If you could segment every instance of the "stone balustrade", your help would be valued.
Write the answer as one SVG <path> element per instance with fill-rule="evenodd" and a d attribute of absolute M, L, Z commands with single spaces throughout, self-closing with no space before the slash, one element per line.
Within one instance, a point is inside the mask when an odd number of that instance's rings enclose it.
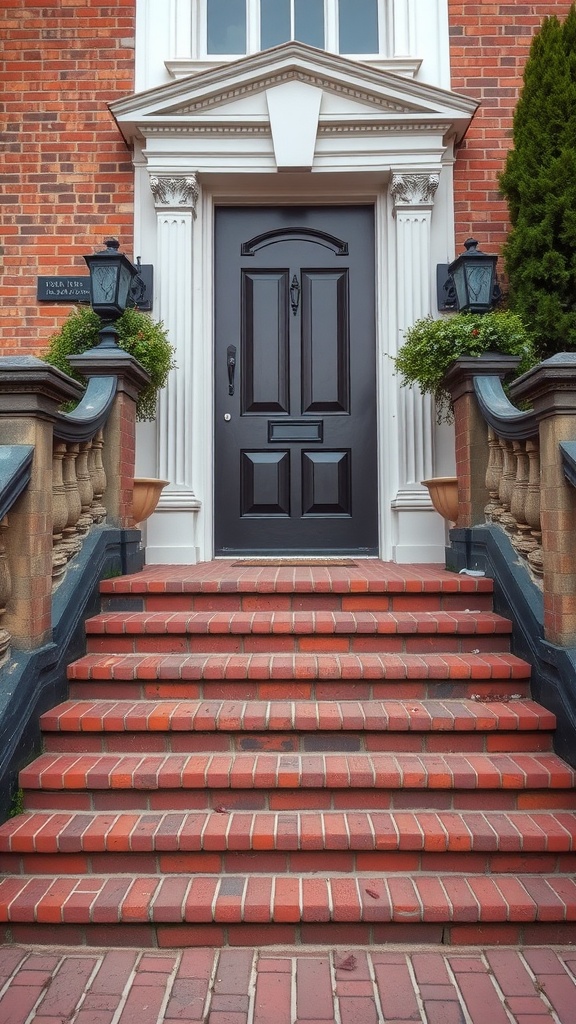
<path fill-rule="evenodd" d="M 510 389 L 513 400 L 532 407 L 524 412 L 507 398 L 501 382 L 517 365 L 515 358 L 490 354 L 479 358 L 459 358 L 446 376 L 454 407 L 456 435 L 456 456 L 459 498 L 459 526 L 465 530 L 486 523 L 499 525 L 508 536 L 515 552 L 525 563 L 543 591 L 544 630 L 547 641 L 564 646 L 576 645 L 576 494 L 570 472 L 571 444 L 576 438 L 576 353 L 561 353 L 536 366 L 514 382 Z"/>
<path fill-rule="evenodd" d="M 85 389 L 55 368 L 32 356 L 0 358 L 0 660 L 5 659 L 11 646 L 23 650 L 36 648 L 50 641 L 52 625 L 52 595 L 63 580 L 71 560 L 78 555 L 87 536 L 95 528 L 106 524 L 120 529 L 134 526 L 131 509 L 135 451 L 135 404 L 139 391 L 150 379 L 139 363 L 122 351 L 95 349 L 71 360 L 89 382 Z M 72 413 L 61 413 L 60 405 L 75 399 L 79 403 Z"/>

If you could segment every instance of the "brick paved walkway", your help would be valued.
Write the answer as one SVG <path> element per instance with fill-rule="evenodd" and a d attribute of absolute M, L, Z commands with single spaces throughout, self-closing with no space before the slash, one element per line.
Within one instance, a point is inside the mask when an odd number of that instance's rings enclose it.
<path fill-rule="evenodd" d="M 392 947 L 333 951 L 301 948 L 296 956 L 287 950 L 201 949 L 158 953 L 128 949 L 69 951 L 57 947 L 0 947 L 0 1024 L 195 1024 L 408 1024 L 576 1024 L 576 949 L 444 949 Z"/>

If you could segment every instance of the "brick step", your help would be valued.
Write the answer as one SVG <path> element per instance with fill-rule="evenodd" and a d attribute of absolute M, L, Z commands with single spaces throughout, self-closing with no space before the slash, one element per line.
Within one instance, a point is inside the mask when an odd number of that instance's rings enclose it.
<path fill-rule="evenodd" d="M 419 593 L 322 593 L 297 590 L 284 593 L 260 593 L 252 590 L 236 593 L 165 592 L 160 594 L 148 591 L 142 594 L 102 595 L 101 606 L 103 612 L 219 612 L 259 612 L 282 611 L 286 612 L 329 611 L 359 612 L 363 611 L 414 612 L 442 610 L 446 612 L 461 611 L 491 611 L 493 598 L 491 589 L 484 592 L 450 591 L 439 587 Z"/>
<path fill-rule="evenodd" d="M 4 938 L 9 941 L 157 946 L 325 943 L 333 944 L 363 942 L 423 941 L 423 925 L 428 924 L 427 941 L 457 944 L 503 942 L 526 943 L 576 940 L 576 883 L 571 876 L 531 874 L 518 878 L 505 875 L 490 877 L 460 874 L 440 879 L 433 875 L 380 877 L 368 874 L 354 878 L 337 874 L 326 877 L 255 875 L 178 877 L 118 875 L 110 876 L 9 876 L 0 881 L 0 920 L 5 923 Z"/>
<path fill-rule="evenodd" d="M 576 816 L 575 812 L 507 813 L 359 812 L 285 813 L 226 811 L 223 807 L 220 812 L 119 813 L 29 813 L 0 827 L 0 871 L 22 874 L 69 873 L 104 874 L 113 872 L 158 873 L 318 872 L 421 871 L 484 873 L 541 871 L 548 873 L 573 871 L 576 842 Z"/>
<path fill-rule="evenodd" d="M 69 666 L 70 696 L 75 698 L 118 699 L 264 699 L 380 699 L 400 695 L 404 698 L 453 697 L 528 696 L 530 665 L 509 653 L 489 654 L 358 654 L 344 653 L 337 655 L 304 653 L 288 654 L 150 654 L 88 654 Z"/>
<path fill-rule="evenodd" d="M 105 752 L 120 751 L 263 751 L 294 752 L 386 750 L 423 751 L 498 751 L 551 749 L 555 716 L 531 700 L 515 700 L 490 704 L 461 700 L 431 701 L 241 701 L 67 701 L 41 716 L 45 751 Z"/>
<path fill-rule="evenodd" d="M 88 653 L 108 652 L 116 654 L 200 651 L 204 653 L 238 653 L 320 651 L 336 654 L 350 651 L 361 652 L 416 653 L 439 652 L 481 652 L 508 651 L 512 626 L 510 621 L 492 612 L 415 612 L 411 613 L 363 612 L 176 612 L 104 613 L 86 621 Z"/>
<path fill-rule="evenodd" d="M 459 806 L 483 807 L 473 799 L 489 795 L 496 808 L 507 809 L 544 805 L 518 802 L 521 796 L 549 796 L 551 808 L 572 807 L 576 793 L 563 793 L 575 785 L 576 772 L 552 753 L 441 754 L 371 753 L 282 754 L 272 753 L 198 753 L 190 754 L 43 754 L 19 774 L 28 807 L 91 809 L 133 808 L 142 810 L 215 808 L 228 800 L 228 806 L 277 809 L 284 805 L 272 801 L 289 798 L 288 808 L 352 808 L 356 800 L 358 808 L 405 807 L 407 797 L 426 806 L 438 790 L 443 799 L 473 801 Z M 106 803 L 92 802 L 100 790 L 106 792 Z M 567 801 L 562 805 L 553 802 L 555 796 Z M 33 790 L 40 790 L 35 802 L 31 799 Z M 264 803 L 245 803 L 255 797 Z"/>
<path fill-rule="evenodd" d="M 361 598 L 370 595 L 394 595 L 427 599 L 428 594 L 443 596 L 470 595 L 470 599 L 493 593 L 493 581 L 485 577 L 471 577 L 450 572 L 440 565 L 424 564 L 399 565 L 374 559 L 360 559 L 350 566 L 289 565 L 248 566 L 237 561 L 221 560 L 193 565 L 176 565 L 146 566 L 142 572 L 109 579 L 100 583 L 100 591 L 104 600 L 113 596 L 144 600 L 169 599 L 174 596 L 203 596 L 210 600 L 233 600 L 235 596 L 312 595 L 316 597 L 342 595 Z"/>

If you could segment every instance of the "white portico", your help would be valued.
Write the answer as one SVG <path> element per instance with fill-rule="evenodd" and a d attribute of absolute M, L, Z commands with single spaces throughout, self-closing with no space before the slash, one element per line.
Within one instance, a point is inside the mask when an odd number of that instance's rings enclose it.
<path fill-rule="evenodd" d="M 422 25 L 417 32 L 410 17 L 396 19 L 397 36 L 386 36 L 404 53 L 362 61 L 293 41 L 218 63 L 192 54 L 193 26 L 187 23 L 183 3 L 168 4 L 171 33 L 159 31 L 158 6 L 150 0 L 140 8 L 140 85 L 154 86 L 112 105 L 115 118 L 134 151 L 136 174 L 135 253 L 155 267 L 154 316 L 164 320 L 175 348 L 178 367 L 161 397 L 157 424 L 143 427 L 138 440 L 138 473 L 171 480 L 147 529 L 148 562 L 191 562 L 212 557 L 214 550 L 214 386 L 214 214 L 221 206 L 373 206 L 375 230 L 375 312 L 378 469 L 377 489 L 380 557 L 400 561 L 442 561 L 445 525 L 432 509 L 421 479 L 451 472 L 452 444 L 449 432 L 436 428 L 432 407 L 416 393 L 399 388 L 391 360 L 401 343 L 404 330 L 419 317 L 435 313 L 435 267 L 453 257 L 452 167 L 455 145 L 464 133 L 476 106 L 471 100 L 420 80 Z M 442 3 L 428 3 L 428 66 L 436 82 L 446 80 Z M 418 0 L 394 5 L 408 15 L 423 7 Z"/>

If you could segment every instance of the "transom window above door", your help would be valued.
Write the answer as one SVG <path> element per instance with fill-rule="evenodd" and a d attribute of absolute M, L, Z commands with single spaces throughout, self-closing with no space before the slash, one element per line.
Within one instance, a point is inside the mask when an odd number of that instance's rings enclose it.
<path fill-rule="evenodd" d="M 269 48 L 291 40 L 297 40 L 318 48 L 350 55 L 377 55 L 381 52 L 382 4 L 385 0 L 206 0 L 206 55 L 239 55 Z"/>

